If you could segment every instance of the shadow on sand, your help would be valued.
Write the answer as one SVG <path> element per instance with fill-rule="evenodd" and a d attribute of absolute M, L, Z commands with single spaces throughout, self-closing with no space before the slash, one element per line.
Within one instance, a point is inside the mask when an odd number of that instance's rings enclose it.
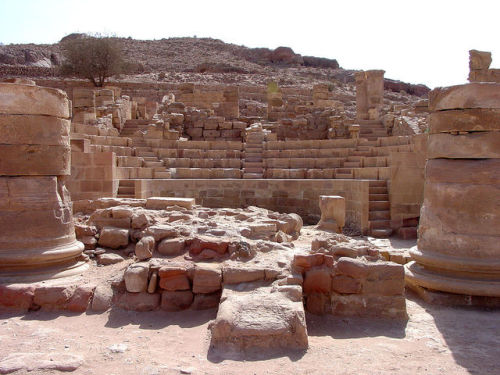
<path fill-rule="evenodd" d="M 433 305 L 426 303 L 411 291 L 407 294 L 407 298 L 417 303 L 425 309 L 433 318 L 436 326 L 442 335 L 448 348 L 452 354 L 456 363 L 466 369 L 472 374 L 500 374 L 500 309 L 473 307 L 456 307 Z"/>

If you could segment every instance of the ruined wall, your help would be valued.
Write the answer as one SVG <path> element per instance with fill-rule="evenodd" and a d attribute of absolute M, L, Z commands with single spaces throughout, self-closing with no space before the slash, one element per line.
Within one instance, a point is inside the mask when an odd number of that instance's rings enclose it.
<path fill-rule="evenodd" d="M 469 50 L 469 66 L 470 70 L 468 78 L 469 82 L 493 82 L 500 83 L 500 69 L 489 69 L 492 61 L 491 52 L 486 52 L 474 50 Z"/>
<path fill-rule="evenodd" d="M 368 218 L 369 204 L 368 200 L 369 184 L 368 180 L 237 180 L 233 179 L 223 180 L 209 180 L 205 179 L 191 180 L 137 180 L 135 186 L 136 198 L 144 198 L 153 196 L 176 197 L 195 197 L 197 204 L 209 207 L 230 207 L 235 208 L 253 205 L 281 212 L 292 213 L 298 213 L 307 221 L 316 223 L 320 218 L 319 195 L 340 195 L 346 199 L 346 222 L 348 226 L 363 232 L 368 231 Z"/>

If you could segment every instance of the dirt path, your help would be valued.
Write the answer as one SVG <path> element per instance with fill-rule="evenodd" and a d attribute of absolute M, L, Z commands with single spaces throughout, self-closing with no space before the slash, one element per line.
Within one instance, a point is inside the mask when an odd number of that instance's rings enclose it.
<path fill-rule="evenodd" d="M 244 354 L 210 349 L 208 323 L 216 314 L 215 310 L 176 313 L 154 312 L 147 313 L 127 312 L 119 310 L 97 315 L 74 315 L 44 312 L 35 312 L 20 316 L 4 313 L 0 313 L 0 360 L 9 354 L 22 352 L 61 353 L 80 355 L 84 360 L 83 365 L 74 374 L 138 374 L 142 375 L 191 373 L 196 374 L 428 374 L 500 374 L 500 311 L 427 306 L 411 295 L 408 301 L 409 321 L 404 323 L 363 319 L 346 319 L 308 315 L 310 347 L 306 352 L 272 352 L 266 351 Z M 50 374 L 58 371 L 33 371 L 29 374 Z"/>

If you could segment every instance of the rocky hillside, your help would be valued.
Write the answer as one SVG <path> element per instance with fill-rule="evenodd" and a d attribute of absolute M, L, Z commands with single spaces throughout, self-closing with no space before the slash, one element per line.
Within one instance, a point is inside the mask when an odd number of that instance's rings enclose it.
<path fill-rule="evenodd" d="M 296 54 L 290 47 L 279 47 L 274 50 L 263 48 L 249 48 L 209 38 L 173 38 L 157 40 L 136 40 L 129 38 L 117 38 L 121 45 L 126 59 L 131 67 L 131 74 L 120 79 L 148 81 L 166 80 L 187 81 L 204 83 L 251 84 L 264 84 L 271 79 L 278 81 L 282 86 L 309 85 L 322 82 L 337 83 L 353 83 L 353 70 L 342 69 L 337 60 Z M 41 45 L 29 44 L 0 46 L 0 75 L 57 75 L 57 69 L 63 60 L 59 43 L 50 45 Z M 386 88 L 395 92 L 404 91 L 412 95 L 425 96 L 429 90 L 425 85 L 417 85 L 396 81 L 386 80 Z M 77 38 L 80 34 L 71 34 L 62 39 Z"/>

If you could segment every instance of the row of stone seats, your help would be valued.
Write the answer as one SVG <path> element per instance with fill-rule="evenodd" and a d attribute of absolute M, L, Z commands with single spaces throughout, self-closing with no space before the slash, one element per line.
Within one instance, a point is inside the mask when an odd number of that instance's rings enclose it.
<path fill-rule="evenodd" d="M 159 158 L 179 158 L 202 159 L 217 159 L 221 158 L 228 159 L 241 159 L 242 152 L 238 150 L 211 150 L 189 149 L 153 149 L 154 151 Z"/>
<path fill-rule="evenodd" d="M 264 160 L 264 166 L 267 168 L 292 169 L 298 169 L 302 168 L 311 169 L 320 169 L 340 167 L 344 164 L 345 158 L 268 158 Z"/>
<path fill-rule="evenodd" d="M 175 140 L 153 139 L 144 139 L 147 145 L 155 149 L 170 149 L 185 150 L 189 149 L 202 150 L 234 150 L 241 151 L 243 148 L 243 143 L 238 141 L 189 141 Z"/>
<path fill-rule="evenodd" d="M 270 179 L 330 179 L 339 178 L 343 179 L 347 178 L 356 179 L 386 180 L 390 179 L 390 167 L 364 167 L 362 168 L 336 168 L 314 169 L 307 169 L 303 168 L 299 169 L 294 169 L 270 168 L 266 170 L 265 178 Z"/>
<path fill-rule="evenodd" d="M 335 149 L 298 149 L 276 150 L 264 150 L 263 153 L 264 158 L 322 158 L 343 157 L 347 157 L 354 148 L 339 148 Z"/>
<path fill-rule="evenodd" d="M 79 123 L 71 122 L 71 133 L 74 134 L 88 135 L 103 136 L 119 136 L 119 131 L 115 128 L 105 127 L 101 127 L 93 125 L 88 125 Z"/>
<path fill-rule="evenodd" d="M 269 141 L 265 143 L 266 150 L 301 150 L 322 149 L 326 149 L 355 148 L 358 144 L 358 139 L 332 139 L 330 140 L 311 140 L 289 141 Z"/>
<path fill-rule="evenodd" d="M 134 156 L 134 152 L 133 148 L 129 147 L 114 146 L 100 145 L 90 145 L 89 150 L 89 151 L 93 153 L 100 152 L 113 152 L 118 156 Z"/>
<path fill-rule="evenodd" d="M 235 168 L 240 169 L 242 163 L 240 159 L 221 159 L 223 158 L 215 159 L 201 159 L 179 158 L 163 158 L 164 163 L 165 167 L 170 168 Z"/>
<path fill-rule="evenodd" d="M 171 170 L 172 178 L 183 179 L 242 179 L 242 173 L 241 169 L 231 168 L 176 168 Z"/>

